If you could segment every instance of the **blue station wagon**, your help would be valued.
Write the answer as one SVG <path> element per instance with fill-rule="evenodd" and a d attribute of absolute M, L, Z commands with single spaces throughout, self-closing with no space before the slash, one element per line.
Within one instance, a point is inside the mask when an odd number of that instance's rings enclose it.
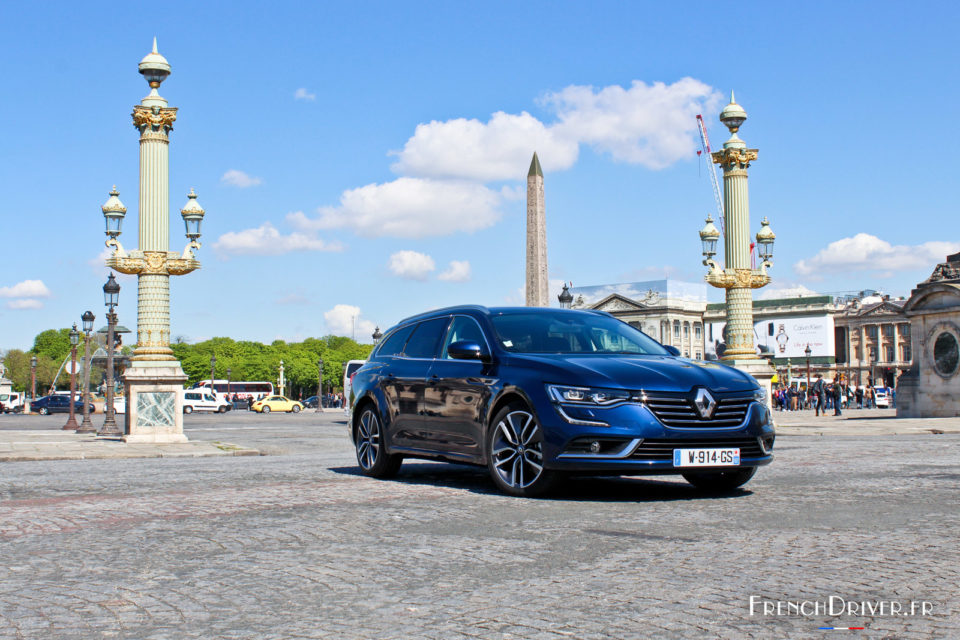
<path fill-rule="evenodd" d="M 678 357 L 678 352 L 604 312 L 535 308 L 494 308 L 461 305 L 408 318 L 387 331 L 367 362 L 355 374 L 350 400 L 350 433 L 362 473 L 382 479 L 396 474 L 404 458 L 424 458 L 487 466 L 497 488 L 510 495 L 533 496 L 547 492 L 562 474 L 617 475 L 679 474 L 699 489 L 728 491 L 747 483 L 758 467 L 772 462 L 775 432 L 764 391 L 751 376 L 728 366 Z"/>

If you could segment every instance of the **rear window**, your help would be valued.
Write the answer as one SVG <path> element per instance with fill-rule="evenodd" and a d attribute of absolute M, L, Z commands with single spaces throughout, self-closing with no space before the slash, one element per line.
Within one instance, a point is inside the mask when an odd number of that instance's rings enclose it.
<path fill-rule="evenodd" d="M 404 357 L 415 358 L 435 358 L 438 352 L 441 339 L 449 322 L 449 316 L 420 322 L 416 327 L 408 341 L 403 353 Z"/>
<path fill-rule="evenodd" d="M 403 350 L 404 345 L 412 330 L 415 325 L 410 325 L 396 330 L 386 338 L 380 347 L 377 352 L 377 356 L 398 356 Z"/>
<path fill-rule="evenodd" d="M 355 362 L 347 364 L 345 375 L 349 380 L 353 374 L 365 363 L 362 362 Z"/>

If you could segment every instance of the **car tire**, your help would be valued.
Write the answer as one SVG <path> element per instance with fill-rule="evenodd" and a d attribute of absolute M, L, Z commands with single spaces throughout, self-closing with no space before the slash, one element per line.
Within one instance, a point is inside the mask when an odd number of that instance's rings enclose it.
<path fill-rule="evenodd" d="M 559 473 L 543 468 L 543 430 L 533 412 L 522 403 L 511 403 L 499 411 L 489 426 L 486 437 L 487 464 L 492 480 L 499 490 L 507 494 L 520 497 L 533 497 L 542 495 L 552 489 L 559 477 Z"/>
<path fill-rule="evenodd" d="M 294 413 L 299 413 L 301 409 L 299 405 L 294 405 L 291 410 Z"/>
<path fill-rule="evenodd" d="M 269 406 L 265 405 L 264 405 L 261 410 L 261 413 L 269 413 L 271 410 Z"/>
<path fill-rule="evenodd" d="M 727 492 L 740 487 L 748 482 L 756 473 L 757 467 L 751 467 L 729 471 L 696 473 L 686 473 L 682 474 L 685 480 L 700 490 L 710 492 Z"/>
<path fill-rule="evenodd" d="M 193 410 L 192 406 L 186 405 L 183 409 L 183 413 L 186 414 L 190 414 L 194 411 Z"/>
<path fill-rule="evenodd" d="M 383 430 L 376 412 L 372 406 L 367 406 L 361 414 L 354 427 L 354 437 L 357 460 L 363 474 L 374 478 L 386 478 L 394 476 L 399 470 L 403 461 L 402 456 L 387 453 L 383 436 Z"/>
<path fill-rule="evenodd" d="M 220 413 L 224 413 L 227 411 L 227 407 L 226 406 L 222 406 L 218 408 L 217 412 Z"/>
<path fill-rule="evenodd" d="M 45 407 L 43 407 L 39 410 L 39 414 L 42 415 L 48 415 L 49 413 L 49 409 Z"/>

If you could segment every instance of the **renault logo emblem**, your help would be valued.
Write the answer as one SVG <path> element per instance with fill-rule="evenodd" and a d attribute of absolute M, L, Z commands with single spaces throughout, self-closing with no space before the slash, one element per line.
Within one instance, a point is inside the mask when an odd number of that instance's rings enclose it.
<path fill-rule="evenodd" d="M 708 419 L 711 417 L 716 406 L 716 401 L 707 389 L 702 388 L 697 391 L 695 398 L 694 404 L 701 418 Z"/>

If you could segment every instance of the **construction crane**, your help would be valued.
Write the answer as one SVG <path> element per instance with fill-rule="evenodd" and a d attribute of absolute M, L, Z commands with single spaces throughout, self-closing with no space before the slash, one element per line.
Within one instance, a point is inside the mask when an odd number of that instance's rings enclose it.
<path fill-rule="evenodd" d="M 706 129 L 703 120 L 702 115 L 698 114 L 696 117 L 702 146 L 702 152 L 706 154 L 706 159 L 709 169 L 709 175 L 711 180 L 717 208 L 721 232 L 725 238 L 725 223 L 724 208 L 715 166 L 712 160 L 712 154 Z"/>

